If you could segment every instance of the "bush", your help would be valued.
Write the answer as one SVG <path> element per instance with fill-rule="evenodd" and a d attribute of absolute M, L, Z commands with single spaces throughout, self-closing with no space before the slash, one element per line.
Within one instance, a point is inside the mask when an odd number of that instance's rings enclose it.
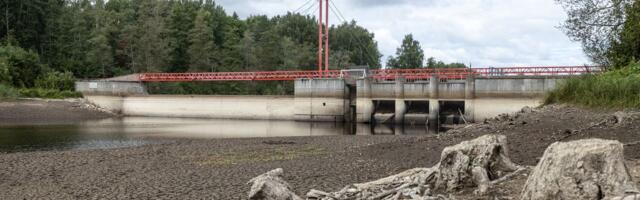
<path fill-rule="evenodd" d="M 4 84 L 0 84 L 0 98 L 15 98 L 19 95 L 17 90 L 10 86 Z"/>
<path fill-rule="evenodd" d="M 548 93 L 545 99 L 545 104 L 558 103 L 567 103 L 581 105 L 590 107 L 611 108 L 640 108 L 640 63 L 634 63 L 618 70 L 614 70 L 598 75 L 586 75 L 576 78 L 572 78 L 567 80 L 554 90 Z"/>
<path fill-rule="evenodd" d="M 1 59 L 0 60 L 0 84 L 7 84 L 11 85 L 13 83 L 11 75 L 10 67 L 7 60 Z"/>
<path fill-rule="evenodd" d="M 53 89 L 31 88 L 24 88 L 19 90 L 20 96 L 20 97 L 33 98 L 46 98 L 53 99 L 74 98 L 78 98 L 82 97 L 82 94 L 78 92 L 72 91 L 62 91 Z"/>
<path fill-rule="evenodd" d="M 65 91 L 70 91 L 74 90 L 74 84 L 75 78 L 71 72 L 64 72 L 64 73 L 56 71 L 52 71 L 47 73 L 40 77 L 35 81 L 35 86 L 38 88 Z"/>
<path fill-rule="evenodd" d="M 34 82 L 41 74 L 43 70 L 43 66 L 39 62 L 39 58 L 38 54 L 32 51 L 27 51 L 19 47 L 8 45 L 6 46 L 0 46 L 0 78 L 7 79 L 11 82 L 13 86 L 18 87 L 32 87 L 35 85 Z M 2 75 L 2 70 L 6 70 L 10 73 L 10 77 L 2 77 L 8 75 Z"/>

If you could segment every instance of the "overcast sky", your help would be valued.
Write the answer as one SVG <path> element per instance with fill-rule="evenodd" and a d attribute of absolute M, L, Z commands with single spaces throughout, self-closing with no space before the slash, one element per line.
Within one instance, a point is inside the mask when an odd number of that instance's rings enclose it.
<path fill-rule="evenodd" d="M 425 57 L 433 57 L 446 62 L 461 62 L 478 67 L 489 67 L 547 65 L 581 65 L 590 63 L 583 53 L 579 44 L 571 41 L 557 28 L 566 16 L 562 8 L 551 0 L 332 0 L 347 20 L 355 19 L 362 26 L 373 32 L 383 55 L 383 65 L 390 55 L 394 55 L 405 34 L 412 33 L 421 44 L 425 52 Z M 217 0 L 229 13 L 235 12 L 243 18 L 251 15 L 264 14 L 271 16 L 293 11 L 301 7 L 308 0 Z M 332 24 L 342 22 L 332 12 L 330 20 Z M 311 10 L 307 13 L 317 14 L 317 9 Z"/>

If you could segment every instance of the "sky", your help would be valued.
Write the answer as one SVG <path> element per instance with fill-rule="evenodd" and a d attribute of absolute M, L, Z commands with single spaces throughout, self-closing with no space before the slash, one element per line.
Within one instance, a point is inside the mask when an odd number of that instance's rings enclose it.
<path fill-rule="evenodd" d="M 558 28 L 566 17 L 564 10 L 552 0 L 332 0 L 347 21 L 356 20 L 358 24 L 373 32 L 381 52 L 383 65 L 389 56 L 394 55 L 406 34 L 413 34 L 414 38 L 419 41 L 425 53 L 425 58 L 432 57 L 447 62 L 458 62 L 469 64 L 475 67 L 541 66 L 580 65 L 591 63 L 584 54 L 579 43 L 572 41 Z M 317 14 L 317 7 L 307 10 L 305 4 L 309 0 L 218 0 L 228 13 L 236 12 L 242 19 L 252 15 L 263 14 L 272 16 L 298 10 L 304 14 Z M 330 16 L 330 23 L 334 24 L 343 22 L 333 11 Z M 318 0 L 310 0 L 316 4 Z"/>

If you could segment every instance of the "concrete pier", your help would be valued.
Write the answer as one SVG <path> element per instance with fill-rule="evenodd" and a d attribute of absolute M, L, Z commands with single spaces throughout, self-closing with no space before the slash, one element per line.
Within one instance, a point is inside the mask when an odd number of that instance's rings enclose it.
<path fill-rule="evenodd" d="M 365 78 L 357 81 L 356 84 L 357 85 L 356 90 L 357 95 L 356 102 L 356 121 L 359 123 L 370 123 L 373 116 L 374 104 L 373 105 L 372 94 L 372 78 Z"/>
<path fill-rule="evenodd" d="M 436 99 L 432 99 L 430 100 L 429 101 L 429 107 L 428 120 L 428 124 L 430 128 L 437 128 L 439 123 L 440 105 L 438 100 Z"/>
<path fill-rule="evenodd" d="M 344 79 L 300 79 L 295 81 L 295 106 L 295 119 L 299 121 L 344 121 L 349 114 L 350 110 L 349 106 L 349 91 Z"/>
<path fill-rule="evenodd" d="M 397 124 L 403 124 L 406 111 L 407 110 L 404 95 L 404 87 L 405 79 L 402 77 L 398 77 L 395 82 L 395 109 L 394 122 Z"/>
<path fill-rule="evenodd" d="M 474 109 L 475 101 L 474 103 L 475 95 L 475 76 L 473 75 L 468 75 L 465 82 L 465 99 L 464 116 L 464 120 L 467 121 L 471 122 L 475 121 L 474 114 Z"/>
<path fill-rule="evenodd" d="M 431 99 L 435 99 L 439 98 L 439 79 L 437 75 L 433 75 L 430 79 L 429 84 L 429 96 Z"/>

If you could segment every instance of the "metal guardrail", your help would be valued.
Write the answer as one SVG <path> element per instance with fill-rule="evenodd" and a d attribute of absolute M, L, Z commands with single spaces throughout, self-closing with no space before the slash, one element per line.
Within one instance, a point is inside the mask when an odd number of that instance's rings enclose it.
<path fill-rule="evenodd" d="M 439 69 L 429 68 L 407 69 L 394 69 L 372 70 L 366 75 L 378 80 L 394 80 L 399 77 L 403 77 L 408 80 L 426 80 L 436 75 L 439 79 L 463 79 L 470 75 L 478 77 L 524 76 L 564 76 L 597 73 L 602 72 L 602 68 L 591 66 L 538 66 L 536 67 L 518 67 L 496 68 L 445 68 Z M 271 71 L 249 72 L 209 72 L 187 73 L 145 73 L 139 74 L 139 81 L 146 82 L 176 82 L 199 81 L 288 81 L 297 79 L 326 78 L 336 78 L 347 77 L 357 71 L 343 70 L 330 70 L 321 72 L 317 71 Z M 355 76 L 360 76 L 360 74 L 353 74 Z M 358 73 L 361 73 L 359 69 Z"/>

